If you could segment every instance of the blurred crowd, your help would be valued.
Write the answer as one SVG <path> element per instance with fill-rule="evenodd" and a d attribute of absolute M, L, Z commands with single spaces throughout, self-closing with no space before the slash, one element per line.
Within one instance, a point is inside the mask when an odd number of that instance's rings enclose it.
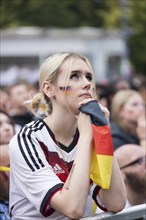
<path fill-rule="evenodd" d="M 115 154 L 124 179 L 127 191 L 127 202 L 126 207 L 145 203 L 146 197 L 144 188 L 146 185 L 146 169 L 145 165 L 146 151 L 146 112 L 146 83 L 145 79 L 131 81 L 123 79 L 119 79 L 111 82 L 105 81 L 96 84 L 96 88 L 98 100 L 101 104 L 109 109 L 110 113 L 110 126 L 114 149 Z M 8 149 L 9 142 L 16 132 L 17 132 L 26 124 L 37 118 L 29 112 L 27 107 L 29 98 L 30 100 L 38 91 L 38 83 L 31 84 L 26 81 L 20 81 L 10 86 L 3 86 L 0 90 L 0 163 L 0 201 L 1 219 L 9 219 L 9 216 L 6 216 L 8 212 L 9 196 L 9 175 L 10 165 Z"/>

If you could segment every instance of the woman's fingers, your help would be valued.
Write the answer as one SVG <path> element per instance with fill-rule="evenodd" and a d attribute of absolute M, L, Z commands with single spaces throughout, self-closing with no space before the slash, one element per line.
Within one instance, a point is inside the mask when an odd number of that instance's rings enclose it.
<path fill-rule="evenodd" d="M 97 101 L 100 107 L 101 111 L 102 111 L 104 116 L 108 121 L 109 123 L 109 119 L 110 113 L 107 108 L 100 104 L 97 100 L 89 98 L 87 99 L 85 99 L 79 103 L 79 107 L 80 107 L 85 104 L 91 101 Z"/>
<path fill-rule="evenodd" d="M 94 99 L 89 98 L 87 99 L 82 100 L 79 104 L 79 108 L 80 107 L 85 104 L 91 101 L 96 100 Z"/>

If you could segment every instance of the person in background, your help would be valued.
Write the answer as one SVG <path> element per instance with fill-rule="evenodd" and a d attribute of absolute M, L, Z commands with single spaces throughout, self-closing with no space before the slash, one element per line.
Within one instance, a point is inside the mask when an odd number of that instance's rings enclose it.
<path fill-rule="evenodd" d="M 146 106 L 146 79 L 142 81 L 144 82 L 141 83 L 140 89 L 139 87 L 139 92 L 143 99 L 145 104 L 145 108 Z"/>
<path fill-rule="evenodd" d="M 5 112 L 1 110 L 0 111 L 0 145 L 9 144 L 10 140 L 11 140 L 15 133 L 15 125 L 11 117 Z"/>
<path fill-rule="evenodd" d="M 72 53 L 61 53 L 50 56 L 43 64 L 40 71 L 40 78 L 39 82 L 40 88 L 40 93 L 36 94 L 32 100 L 31 104 L 31 108 L 34 113 L 38 112 L 41 103 L 46 104 L 46 116 L 31 123 L 23 127 L 21 131 L 14 136 L 10 143 L 10 163 L 11 167 L 10 186 L 10 211 L 12 219 L 40 220 L 47 219 L 55 220 L 58 219 L 79 219 L 84 216 L 88 216 L 92 215 L 92 207 L 93 201 L 102 204 L 103 209 L 115 212 L 121 211 L 125 205 L 126 194 L 124 183 L 117 162 L 113 156 L 111 181 L 110 188 L 104 190 L 90 180 L 90 166 L 92 149 L 93 133 L 89 115 L 80 112 L 79 108 L 83 105 L 91 101 L 96 101 L 95 88 L 95 82 L 91 66 L 87 58 L 83 55 Z M 107 109 L 102 106 L 100 106 L 104 114 L 109 116 Z"/>
<path fill-rule="evenodd" d="M 8 112 L 11 107 L 10 99 L 10 95 L 7 88 L 6 87 L 2 87 L 1 85 L 0 92 L 0 109 L 8 113 Z"/>
<path fill-rule="evenodd" d="M 15 126 L 13 122 L 11 117 L 5 112 L 1 110 L 0 111 L 0 219 L 4 220 L 8 220 L 9 218 L 8 212 L 9 206 L 9 168 L 10 170 L 9 150 L 8 145 L 15 133 Z"/>
<path fill-rule="evenodd" d="M 96 90 L 98 98 L 98 100 L 103 106 L 107 107 L 110 112 L 111 110 L 111 104 L 113 96 L 117 93 L 115 92 L 117 92 L 121 90 L 125 90 L 130 89 L 130 83 L 129 81 L 125 79 L 120 78 L 115 80 L 109 81 L 105 81 L 98 83 L 96 83 Z"/>
<path fill-rule="evenodd" d="M 145 148 L 146 148 L 146 120 L 144 100 L 138 92 L 134 90 L 122 90 L 117 92 L 114 96 L 112 100 L 111 109 L 111 118 L 112 116 L 111 131 L 114 148 L 116 149 L 120 146 L 126 144 L 136 144 L 140 145 Z"/>
<path fill-rule="evenodd" d="M 26 124 L 32 121 L 33 119 L 33 115 L 29 113 L 26 104 L 25 106 L 25 101 L 29 99 L 31 94 L 30 95 L 31 91 L 34 92 L 32 86 L 28 82 L 24 81 L 20 81 L 10 87 L 9 89 L 10 95 L 11 104 L 11 108 L 9 112 L 9 113 L 13 119 L 18 128 L 17 130 L 18 130 Z"/>
<path fill-rule="evenodd" d="M 5 144 L 6 145 L 1 144 L 3 145 L 0 145 L 0 219 L 3 220 L 8 220 L 10 219 L 9 214 L 9 172 L 10 168 L 9 151 L 9 146 Z"/>
<path fill-rule="evenodd" d="M 111 86 L 114 87 L 115 93 L 118 91 L 122 90 L 126 90 L 131 89 L 131 86 L 129 81 L 125 79 L 121 78 L 120 78 L 116 80 L 114 80 L 111 82 Z"/>
<path fill-rule="evenodd" d="M 117 160 L 126 186 L 127 196 L 126 208 L 130 207 L 131 206 L 142 204 L 146 202 L 146 152 L 141 146 L 132 144 L 121 145 L 116 151 L 115 149 L 115 156 Z"/>

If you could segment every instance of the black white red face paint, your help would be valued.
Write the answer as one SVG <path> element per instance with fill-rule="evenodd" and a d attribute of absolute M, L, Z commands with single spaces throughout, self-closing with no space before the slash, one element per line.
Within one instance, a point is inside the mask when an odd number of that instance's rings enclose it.
<path fill-rule="evenodd" d="M 69 94 L 74 93 L 73 88 L 72 90 L 71 86 L 60 86 L 59 89 L 66 94 Z"/>
<path fill-rule="evenodd" d="M 71 86 L 60 86 L 59 89 L 63 92 L 65 92 L 63 93 L 67 95 L 72 94 L 76 91 L 78 90 L 73 90 Z M 93 86 L 92 90 L 94 94 L 95 91 L 95 88 Z"/>

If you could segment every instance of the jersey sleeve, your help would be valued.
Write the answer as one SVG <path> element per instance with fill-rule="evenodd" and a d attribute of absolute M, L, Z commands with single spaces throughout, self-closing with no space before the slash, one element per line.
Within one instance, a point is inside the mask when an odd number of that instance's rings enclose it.
<path fill-rule="evenodd" d="M 11 173 L 15 186 L 17 186 L 18 190 L 21 195 L 23 199 L 27 199 L 42 215 L 47 216 L 51 214 L 55 211 L 49 206 L 49 202 L 52 197 L 57 191 L 61 190 L 64 184 L 57 176 L 54 172 L 52 166 L 48 162 L 44 153 L 40 146 L 39 142 L 35 136 L 35 133 L 30 131 L 29 129 L 24 127 L 21 132 L 20 132 L 11 140 L 9 148 L 10 150 L 10 161 Z"/>
<path fill-rule="evenodd" d="M 99 195 L 99 192 L 101 188 L 101 187 L 93 183 L 92 184 L 92 185 L 90 189 L 90 193 L 94 201 L 99 208 L 103 211 L 108 211 L 100 199 L 98 193 Z"/>

